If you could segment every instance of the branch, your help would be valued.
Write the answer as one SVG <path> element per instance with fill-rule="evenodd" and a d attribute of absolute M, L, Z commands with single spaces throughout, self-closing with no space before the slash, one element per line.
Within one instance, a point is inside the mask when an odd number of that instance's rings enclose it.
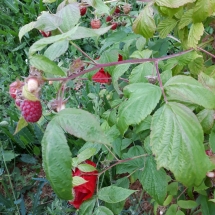
<path fill-rule="evenodd" d="M 174 54 L 163 57 L 157 58 L 139 59 L 132 59 L 120 61 L 101 64 L 98 64 L 91 68 L 86 70 L 84 70 L 76 74 L 73 74 L 65 78 L 46 78 L 45 81 L 65 81 L 74 79 L 89 72 L 102 68 L 103 68 L 116 65 L 125 64 L 129 64 L 127 63 L 134 64 L 138 64 L 146 62 L 158 62 L 164 60 L 165 60 L 179 56 L 190 52 L 194 50 L 193 49 L 189 49 L 189 50 L 184 51 Z"/>
<path fill-rule="evenodd" d="M 158 61 L 155 61 L 155 65 L 157 74 L 157 76 L 159 83 L 163 96 L 166 103 L 168 103 L 164 90 L 161 78 L 158 66 Z"/>

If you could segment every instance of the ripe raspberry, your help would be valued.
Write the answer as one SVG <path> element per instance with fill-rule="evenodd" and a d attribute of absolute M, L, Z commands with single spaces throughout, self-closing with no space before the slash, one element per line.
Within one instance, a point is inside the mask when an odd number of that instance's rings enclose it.
<path fill-rule="evenodd" d="M 94 29 L 99 29 L 101 25 L 101 23 L 99 19 L 95 19 L 91 20 L 91 27 Z"/>
<path fill-rule="evenodd" d="M 87 8 L 87 7 L 80 6 L 80 12 L 81 16 L 84 16 L 86 14 Z"/>
<path fill-rule="evenodd" d="M 120 13 L 120 8 L 117 6 L 115 9 L 114 13 Z"/>
<path fill-rule="evenodd" d="M 107 16 L 106 18 L 106 22 L 109 22 L 113 19 L 112 16 Z"/>
<path fill-rule="evenodd" d="M 112 25 L 111 29 L 114 30 L 117 28 L 118 24 L 115 22 L 113 22 Z"/>
<path fill-rule="evenodd" d="M 43 32 L 45 31 L 39 30 L 41 34 L 45 37 L 50 37 L 51 35 L 51 31 Z"/>
<path fill-rule="evenodd" d="M 9 88 L 9 92 L 10 96 L 14 99 L 16 99 L 16 95 L 18 90 L 22 88 L 24 86 L 24 82 L 18 80 L 10 84 Z"/>
<path fill-rule="evenodd" d="M 27 122 L 37 122 L 40 118 L 42 114 L 42 107 L 40 101 L 33 101 L 29 100 L 24 100 L 21 104 L 20 103 L 21 113 L 24 118 Z"/>

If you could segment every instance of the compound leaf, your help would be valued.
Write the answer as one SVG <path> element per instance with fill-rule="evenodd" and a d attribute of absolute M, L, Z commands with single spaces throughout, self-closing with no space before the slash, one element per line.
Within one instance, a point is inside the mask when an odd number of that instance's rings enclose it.
<path fill-rule="evenodd" d="M 182 183 L 186 186 L 199 186 L 204 178 L 207 172 L 214 168 L 205 153 L 203 143 L 203 131 L 201 126 L 197 118 L 190 109 L 183 105 L 178 103 L 170 102 L 162 107 L 153 115 L 151 129 L 151 140 L 152 150 L 155 155 L 155 158 L 157 162 L 158 168 L 163 167 L 172 171 L 178 181 Z"/>

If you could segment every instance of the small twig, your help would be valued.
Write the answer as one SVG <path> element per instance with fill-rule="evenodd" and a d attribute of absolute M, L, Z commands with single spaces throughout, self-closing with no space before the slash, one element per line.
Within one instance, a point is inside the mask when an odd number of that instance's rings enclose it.
<path fill-rule="evenodd" d="M 120 61 L 101 64 L 98 64 L 91 68 L 86 70 L 84 70 L 76 74 L 73 74 L 67 77 L 63 78 L 49 78 L 43 79 L 46 81 L 60 81 L 71 80 L 76 78 L 89 72 L 102 68 L 106 67 L 111 66 L 117 65 L 130 63 L 131 64 L 137 64 L 147 62 L 152 62 L 165 60 L 173 58 L 190 52 L 194 50 L 193 49 L 189 49 L 189 50 L 184 51 L 174 54 L 158 58 L 140 59 L 132 59 Z"/>
<path fill-rule="evenodd" d="M 142 155 L 131 157 L 133 158 L 128 158 L 123 160 L 119 160 L 115 163 L 110 166 L 102 171 L 98 174 L 100 176 L 101 175 L 109 169 L 110 169 L 115 166 L 121 163 L 122 163 L 132 160 L 142 157 L 145 157 L 149 155 L 147 154 L 142 154 Z"/>
<path fill-rule="evenodd" d="M 166 103 L 168 103 L 165 92 L 164 93 L 164 89 L 161 78 L 158 66 L 158 61 L 155 61 L 155 65 L 158 79 L 159 83 L 163 96 Z"/>
<path fill-rule="evenodd" d="M 183 193 L 185 193 L 188 188 L 185 188 L 177 198 L 177 200 L 180 198 Z"/>
<path fill-rule="evenodd" d="M 77 49 L 86 57 L 93 62 L 94 65 L 98 64 L 88 55 L 88 54 L 84 52 L 81 48 L 71 41 L 69 42 Z"/>
<path fill-rule="evenodd" d="M 203 52 L 207 54 L 213 58 L 215 58 L 215 55 L 214 55 L 207 51 L 199 47 L 196 48 Z"/>

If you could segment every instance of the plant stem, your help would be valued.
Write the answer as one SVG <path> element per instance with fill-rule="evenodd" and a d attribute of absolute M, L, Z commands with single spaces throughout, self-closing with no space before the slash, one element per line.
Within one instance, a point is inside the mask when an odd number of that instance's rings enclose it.
<path fill-rule="evenodd" d="M 132 59 L 121 61 L 106 63 L 102 64 L 98 64 L 91 68 L 86 70 L 84 70 L 76 74 L 73 74 L 67 77 L 63 78 L 46 78 L 45 81 L 60 81 L 71 80 L 76 78 L 89 72 L 102 68 L 106 67 L 111 66 L 117 65 L 130 63 L 133 64 L 137 64 L 147 62 L 153 62 L 165 60 L 173 58 L 190 52 L 194 50 L 193 49 L 189 49 L 189 50 L 184 51 L 174 54 L 163 57 L 158 58 L 140 59 Z"/>
<path fill-rule="evenodd" d="M 98 174 L 99 176 L 104 173 L 108 170 L 117 165 L 121 163 L 122 163 L 132 160 L 142 157 L 145 157 L 149 155 L 147 154 L 143 154 L 141 155 L 135 156 L 131 158 L 128 158 L 123 160 L 119 160 L 115 163 L 110 166 L 102 171 Z"/>
<path fill-rule="evenodd" d="M 159 69 L 158 66 L 158 61 L 155 61 L 156 73 L 157 71 L 157 76 L 159 83 L 163 96 L 166 103 L 168 103 L 164 90 L 162 82 L 160 75 Z"/>
<path fill-rule="evenodd" d="M 86 57 L 90 60 L 96 65 L 97 64 L 88 54 L 84 52 L 81 48 L 71 41 L 69 42 L 77 49 Z"/>
<path fill-rule="evenodd" d="M 196 48 L 203 52 L 207 54 L 213 58 L 215 58 L 215 55 L 214 55 L 207 51 L 199 47 Z"/>

